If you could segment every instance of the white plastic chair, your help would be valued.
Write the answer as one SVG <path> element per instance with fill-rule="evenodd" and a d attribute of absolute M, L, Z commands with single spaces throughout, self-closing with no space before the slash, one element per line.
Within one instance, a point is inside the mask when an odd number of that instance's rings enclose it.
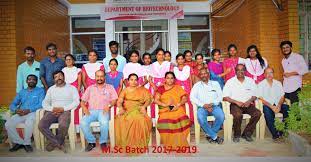
<path fill-rule="evenodd" d="M 33 135 L 36 149 L 39 150 L 40 150 L 41 145 L 40 144 L 39 132 L 38 125 L 40 118 L 40 111 L 42 111 L 41 107 L 40 109 L 36 110 L 35 115 L 35 121 L 33 129 Z M 23 133 L 24 131 L 25 125 L 24 123 L 20 123 L 16 125 L 16 128 L 23 129 Z M 13 145 L 10 139 L 9 141 L 8 139 L 9 143 L 11 149 L 13 146 Z M 9 113 L 10 115 L 11 117 L 11 113 Z"/>
<path fill-rule="evenodd" d="M 197 118 L 197 109 L 198 109 L 196 104 L 192 102 L 194 115 L 194 120 L 195 136 L 195 141 L 197 145 L 200 143 L 200 132 L 201 128 Z M 230 135 L 232 134 L 228 135 L 230 134 L 228 133 L 232 133 L 232 129 L 231 131 L 229 130 L 233 128 L 231 124 L 233 123 L 232 119 L 233 120 L 232 116 L 225 116 L 225 119 L 223 125 L 224 133 L 224 137 L 223 137 L 225 142 L 228 142 L 228 136 L 232 136 Z M 207 116 L 207 120 L 208 122 L 213 121 L 215 121 L 215 117 L 213 116 Z M 227 110 L 222 110 L 225 111 L 229 111 Z M 227 113 L 226 113 L 224 114 L 229 114 Z"/>
<path fill-rule="evenodd" d="M 74 113 L 75 109 L 71 109 L 73 110 L 70 110 L 71 114 L 70 123 L 68 131 L 68 135 L 70 144 L 70 148 L 72 151 L 75 150 L 75 145 L 76 137 L 74 121 Z M 40 132 L 39 132 L 41 144 L 41 150 L 44 151 L 45 149 L 45 136 Z M 58 123 L 54 123 L 52 124 L 51 124 L 50 128 L 55 135 L 56 133 L 56 129 L 58 129 L 59 125 Z M 46 110 L 42 110 L 41 112 L 40 110 L 40 121 L 43 118 L 45 111 Z"/>
<path fill-rule="evenodd" d="M 263 117 L 262 122 L 261 120 L 260 131 L 260 139 L 264 139 L 265 136 L 266 124 L 265 118 Z M 281 113 L 276 113 L 275 116 L 275 118 L 283 119 L 283 114 Z M 285 99 L 285 100 L 284 104 L 288 104 L 286 105 L 291 106 L 291 103 L 289 99 Z M 261 107 L 263 107 L 263 103 L 261 102 L 260 101 Z M 263 116 L 265 115 L 263 113 L 262 116 Z"/>
<path fill-rule="evenodd" d="M 222 102 L 223 106 L 223 109 L 226 117 L 232 118 L 232 120 L 228 120 L 228 126 L 227 141 L 230 142 L 232 141 L 232 134 L 233 118 L 232 114 L 230 112 L 230 103 L 226 101 L 224 101 Z M 263 115 L 261 115 L 260 120 L 257 122 L 256 127 L 256 140 L 260 139 L 260 127 L 262 123 L 263 117 Z M 262 113 L 263 113 L 262 103 L 261 105 L 260 102 L 262 101 L 256 100 L 255 103 L 256 108 Z M 243 120 L 246 120 L 246 124 L 248 124 L 251 117 L 249 114 L 243 114 Z"/>
<path fill-rule="evenodd" d="M 110 110 L 110 115 L 109 128 L 109 132 L 110 146 L 113 147 L 115 146 L 115 140 L 114 123 L 114 108 L 113 106 Z M 89 123 L 92 131 L 93 129 L 93 132 L 98 132 L 101 131 L 93 128 L 99 128 L 100 124 L 98 121 L 97 121 Z M 81 127 L 80 128 L 80 133 L 81 145 L 84 150 L 86 146 L 86 144 L 84 134 Z M 82 107 L 79 111 L 79 116 L 80 122 L 84 115 L 82 109 Z M 118 113 L 118 109 L 117 107 L 117 111 Z"/>

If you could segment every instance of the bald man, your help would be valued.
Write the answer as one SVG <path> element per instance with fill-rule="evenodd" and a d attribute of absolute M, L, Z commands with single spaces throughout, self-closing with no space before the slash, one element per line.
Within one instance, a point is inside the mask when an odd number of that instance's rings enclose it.
<path fill-rule="evenodd" d="M 274 79 L 274 72 L 273 68 L 269 67 L 265 70 L 264 76 L 265 74 L 265 78 L 258 86 L 258 96 L 262 101 L 264 105 L 263 107 L 263 111 L 266 122 L 266 124 L 268 127 L 272 135 L 272 137 L 275 142 L 278 142 L 283 139 L 281 138 L 283 133 L 276 130 L 275 125 L 274 127 L 275 115 L 277 113 L 282 113 L 284 119 L 289 116 L 288 115 L 289 106 L 284 104 L 283 104 L 285 99 L 284 95 L 285 95 L 281 82 Z"/>

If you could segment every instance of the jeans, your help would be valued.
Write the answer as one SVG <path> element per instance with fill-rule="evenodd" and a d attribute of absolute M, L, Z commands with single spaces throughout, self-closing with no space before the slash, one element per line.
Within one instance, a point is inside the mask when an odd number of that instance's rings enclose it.
<path fill-rule="evenodd" d="M 278 132 L 276 129 L 274 124 L 275 120 L 275 114 L 268 106 L 264 105 L 263 107 L 263 111 L 266 122 L 266 124 L 270 131 L 272 135 L 273 139 L 278 138 L 281 134 L 281 132 Z M 284 120 L 284 119 L 288 117 L 288 113 L 289 107 L 288 105 L 282 104 L 280 112 L 281 113 L 283 114 L 283 122 Z"/>
<path fill-rule="evenodd" d="M 197 115 L 198 121 L 201 127 L 207 135 L 214 139 L 217 137 L 217 134 L 221 127 L 224 121 L 224 113 L 220 105 L 215 105 L 213 106 L 213 110 L 210 114 L 205 108 L 201 107 L 199 107 L 197 113 Z M 209 124 L 207 120 L 207 116 L 208 116 L 211 115 L 215 117 L 215 123 L 212 125 Z"/>
<path fill-rule="evenodd" d="M 83 116 L 80 125 L 82 130 L 88 143 L 96 143 L 96 139 L 92 133 L 92 131 L 90 127 L 91 122 L 93 122 L 98 121 L 100 126 L 100 137 L 99 142 L 100 144 L 105 143 L 107 143 L 108 138 L 109 126 L 109 112 L 107 112 L 103 113 L 104 110 L 96 110 L 92 109 L 88 111 L 90 111 L 90 115 L 87 115 Z"/>
<path fill-rule="evenodd" d="M 35 121 L 35 112 L 33 112 L 26 115 L 22 116 L 21 116 L 17 114 L 13 115 L 5 124 L 5 127 L 7 131 L 9 139 L 15 144 L 27 145 L 31 145 L 31 137 L 33 133 L 33 128 Z M 21 138 L 18 133 L 16 129 L 16 125 L 20 123 L 24 123 L 25 124 L 24 133 L 24 139 Z"/>

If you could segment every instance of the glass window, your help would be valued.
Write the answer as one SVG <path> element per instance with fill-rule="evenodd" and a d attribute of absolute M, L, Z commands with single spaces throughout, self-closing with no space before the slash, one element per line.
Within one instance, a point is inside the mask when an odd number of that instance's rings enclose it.
<path fill-rule="evenodd" d="M 162 48 L 166 49 L 168 46 L 167 36 L 167 32 L 152 32 L 148 33 L 120 33 L 116 34 L 116 37 L 119 42 L 120 43 L 119 48 L 120 53 L 126 57 L 128 59 L 129 52 L 132 50 L 138 50 L 142 57 L 143 53 L 147 52 L 152 54 L 152 60 L 155 60 L 155 55 L 154 53 L 157 48 Z"/>
<path fill-rule="evenodd" d="M 143 27 L 143 31 L 155 31 L 168 30 L 168 20 L 144 20 L 142 21 Z"/>
<path fill-rule="evenodd" d="M 100 21 L 100 18 L 98 17 L 75 17 L 73 18 L 72 19 L 72 31 L 73 33 L 80 32 L 105 32 L 105 23 L 104 21 Z"/>
<path fill-rule="evenodd" d="M 105 50 L 105 35 L 103 34 L 95 34 L 93 35 L 73 35 L 72 39 L 73 43 L 73 53 L 76 57 L 76 61 L 79 62 L 84 61 L 88 61 L 87 54 L 89 50 L 93 49 L 97 51 L 99 56 L 98 59 L 98 60 L 102 60 L 105 56 L 106 55 Z"/>
<path fill-rule="evenodd" d="M 209 29 L 209 19 L 208 15 L 187 15 L 183 18 L 185 19 L 179 19 L 177 20 L 178 26 L 178 30 L 185 30 L 202 29 Z"/>
<path fill-rule="evenodd" d="M 210 39 L 209 32 L 179 32 L 178 35 L 178 47 L 179 47 L 178 51 L 179 53 L 183 53 L 186 50 L 190 50 L 194 52 L 192 53 L 201 53 L 206 56 L 209 54 L 210 48 Z"/>
<path fill-rule="evenodd" d="M 115 21 L 115 30 L 116 32 L 131 31 L 141 31 L 141 22 L 140 20 L 136 21 L 136 20 L 134 21 Z"/>

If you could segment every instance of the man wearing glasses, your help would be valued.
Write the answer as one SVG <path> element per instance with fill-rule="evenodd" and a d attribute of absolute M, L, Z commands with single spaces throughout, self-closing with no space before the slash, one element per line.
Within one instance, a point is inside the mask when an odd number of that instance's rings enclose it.
<path fill-rule="evenodd" d="M 266 124 L 270 131 L 272 135 L 272 139 L 276 142 L 280 141 L 283 133 L 276 130 L 275 125 L 274 127 L 275 115 L 277 113 L 282 113 L 284 118 L 283 120 L 288 117 L 288 113 L 289 107 L 288 105 L 284 104 L 285 97 L 284 96 L 285 94 L 281 82 L 274 79 L 273 80 L 274 76 L 273 77 L 274 72 L 273 68 L 269 67 L 265 69 L 265 79 L 261 82 L 259 83 L 258 88 L 258 96 L 262 101 L 264 105 L 263 107 L 263 111 L 266 122 Z"/>

